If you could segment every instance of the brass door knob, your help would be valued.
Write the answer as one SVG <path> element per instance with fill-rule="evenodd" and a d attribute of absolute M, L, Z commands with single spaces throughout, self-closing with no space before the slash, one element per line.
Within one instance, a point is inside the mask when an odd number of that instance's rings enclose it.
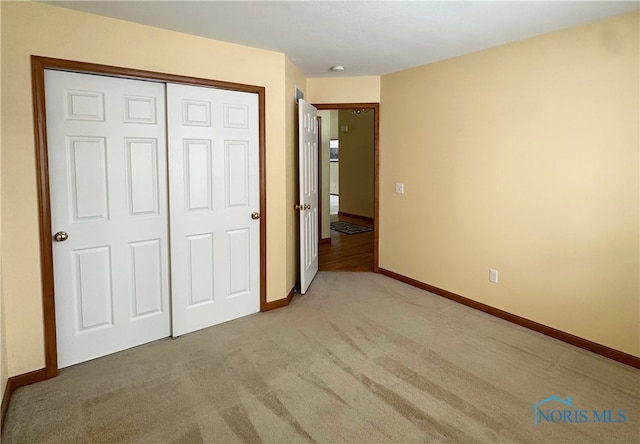
<path fill-rule="evenodd" d="M 62 242 L 67 240 L 68 238 L 68 233 L 67 233 L 63 231 L 60 231 L 54 234 L 54 240 L 58 242 Z"/>
<path fill-rule="evenodd" d="M 303 205 L 295 205 L 295 209 L 298 210 L 302 211 L 303 209 L 304 211 L 305 206 Z"/>
<path fill-rule="evenodd" d="M 251 218 L 254 220 L 258 220 L 260 218 L 260 214 L 258 212 L 254 212 L 251 214 Z"/>

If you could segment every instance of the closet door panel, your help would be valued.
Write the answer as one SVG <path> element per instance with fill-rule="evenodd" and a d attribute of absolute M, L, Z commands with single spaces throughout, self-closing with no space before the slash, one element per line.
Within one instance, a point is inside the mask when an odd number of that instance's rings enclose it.
<path fill-rule="evenodd" d="M 45 83 L 51 209 L 58 361 L 61 368 L 165 337 L 170 336 L 168 228 L 165 95 L 165 84 L 93 75 L 46 70 Z"/>
<path fill-rule="evenodd" d="M 258 97 L 254 94 L 199 87 L 169 84 L 167 88 L 170 175 L 169 179 L 173 333 L 176 336 L 207 327 L 259 311 L 259 263 L 260 253 L 259 220 L 252 218 L 252 213 L 259 212 Z"/>

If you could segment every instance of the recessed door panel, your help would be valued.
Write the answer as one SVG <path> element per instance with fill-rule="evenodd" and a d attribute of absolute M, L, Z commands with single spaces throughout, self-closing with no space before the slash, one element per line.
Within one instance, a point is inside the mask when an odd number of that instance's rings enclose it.
<path fill-rule="evenodd" d="M 154 124 L 157 122 L 156 117 L 156 111 L 157 109 L 155 97 L 129 96 L 124 96 L 124 103 L 125 110 L 124 123 L 141 123 Z"/>
<path fill-rule="evenodd" d="M 211 102 L 206 101 L 183 99 L 182 101 L 182 121 L 184 126 L 202 126 L 211 127 Z"/>
<path fill-rule="evenodd" d="M 248 141 L 225 141 L 225 179 L 226 203 L 228 207 L 239 206 L 247 206 L 249 198 L 249 172 L 248 155 L 249 145 Z"/>
<path fill-rule="evenodd" d="M 76 296 L 79 307 L 78 331 L 81 332 L 98 327 L 109 326 L 113 324 L 113 305 L 111 281 L 111 257 L 109 247 L 99 247 L 75 251 L 76 279 Z"/>
<path fill-rule="evenodd" d="M 227 238 L 229 254 L 229 287 L 228 296 L 234 296 L 246 293 L 250 291 L 251 282 L 250 237 L 250 230 L 246 228 L 227 231 Z"/>
<path fill-rule="evenodd" d="M 184 150 L 185 158 L 184 165 L 185 169 L 187 208 L 190 211 L 212 211 L 212 173 L 211 140 L 184 140 Z"/>
<path fill-rule="evenodd" d="M 70 156 L 71 194 L 73 202 L 74 221 L 108 219 L 108 183 L 106 149 L 105 148 L 106 142 L 104 137 L 68 137 Z"/>
<path fill-rule="evenodd" d="M 156 139 L 125 139 L 126 152 L 127 156 L 128 188 L 129 206 L 130 216 L 153 215 L 158 215 L 158 148 Z"/>
<path fill-rule="evenodd" d="M 104 121 L 104 93 L 100 91 L 88 91 L 64 90 L 66 98 L 64 105 L 66 120 L 93 121 Z"/>
<path fill-rule="evenodd" d="M 134 242 L 130 243 L 130 274 L 132 278 L 132 288 L 133 310 L 132 316 L 134 319 L 161 313 L 163 312 L 163 302 L 162 265 L 163 259 L 160 239 L 147 240 L 149 241 Z"/>
<path fill-rule="evenodd" d="M 249 129 L 249 109 L 247 105 L 237 104 L 223 104 L 224 128 L 232 128 Z"/>
<path fill-rule="evenodd" d="M 187 237 L 188 245 L 188 264 L 187 262 L 189 283 L 188 287 L 189 293 L 189 307 L 205 303 L 214 301 L 214 254 L 213 235 L 210 233 L 207 234 L 197 235 Z"/>

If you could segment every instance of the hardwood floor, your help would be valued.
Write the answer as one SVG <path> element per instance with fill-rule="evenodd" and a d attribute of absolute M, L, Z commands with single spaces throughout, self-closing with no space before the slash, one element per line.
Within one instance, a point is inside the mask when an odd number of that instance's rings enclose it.
<path fill-rule="evenodd" d="M 374 238 L 373 231 L 350 235 L 345 234 L 331 230 L 331 244 L 321 244 L 319 247 L 319 271 L 348 271 L 369 272 L 373 271 L 373 256 Z M 331 216 L 331 222 L 338 221 L 345 221 L 364 226 L 373 227 L 373 223 L 368 221 L 340 215 L 338 216 Z"/>

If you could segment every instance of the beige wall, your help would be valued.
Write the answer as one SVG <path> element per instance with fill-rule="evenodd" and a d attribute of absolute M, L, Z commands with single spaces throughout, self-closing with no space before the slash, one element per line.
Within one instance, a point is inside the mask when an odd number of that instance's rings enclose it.
<path fill-rule="evenodd" d="M 6 338 L 5 318 L 4 301 L 2 286 L 2 264 L 0 261 L 0 401 L 4 395 L 9 375 L 8 374 L 8 366 Z"/>
<path fill-rule="evenodd" d="M 34 2 L 2 2 L 2 121 L 2 225 L 6 335 L 10 376 L 44 367 L 42 311 L 39 260 L 37 204 L 30 70 L 30 54 L 179 74 L 262 86 L 266 86 L 267 216 L 267 301 L 284 298 L 289 290 L 287 259 L 286 208 L 291 173 L 287 171 L 285 103 L 285 68 L 285 58 L 283 54 L 235 45 L 69 10 Z"/>
<path fill-rule="evenodd" d="M 3 258 L 2 253 L 2 234 L 1 223 L 2 205 L 1 180 L 0 182 L 0 400 L 1 400 L 5 392 L 8 376 L 7 352 L 6 345 L 5 317 L 4 306 L 3 284 L 2 273 L 2 262 Z M 0 171 L 2 166 L 2 154 L 1 135 L 0 138 Z M 2 2 L 0 2 L 0 18 L 2 13 Z M 2 118 L 2 110 L 0 106 L 0 123 Z M 1 36 L 2 25 L 0 20 L 0 34 Z M 0 69 L 0 86 L 2 77 Z M 0 46 L 0 60 L 2 54 Z M 1 86 L 0 89 L 0 97 L 2 96 L 1 91 Z"/>
<path fill-rule="evenodd" d="M 286 162 L 287 186 L 285 210 L 286 214 L 286 240 L 287 244 L 286 251 L 286 287 L 289 291 L 294 287 L 298 279 L 299 271 L 299 212 L 294 208 L 298 201 L 299 190 L 298 179 L 298 109 L 295 99 L 295 87 L 306 93 L 306 79 L 300 70 L 285 56 L 285 88 L 284 92 L 286 112 Z"/>
<path fill-rule="evenodd" d="M 346 77 L 324 78 L 311 78 L 307 79 L 308 101 L 315 104 L 338 103 L 367 103 L 371 102 L 376 103 L 380 101 L 380 76 L 368 76 L 366 77 Z"/>
<path fill-rule="evenodd" d="M 380 263 L 381 267 L 627 353 L 640 356 L 639 215 L 639 15 L 634 13 L 385 76 L 381 81 Z M 488 268 L 499 269 L 499 284 L 488 283 Z M 394 194 L 394 182 L 405 183 L 405 195 Z"/>
<path fill-rule="evenodd" d="M 340 145 L 339 162 L 340 192 L 339 212 L 373 218 L 374 214 L 374 112 L 369 112 L 357 115 L 348 110 L 339 110 L 339 141 Z M 349 127 L 347 133 L 342 130 L 343 126 Z"/>
<path fill-rule="evenodd" d="M 329 130 L 329 138 L 332 139 L 339 139 L 339 117 L 338 110 L 329 110 L 330 118 L 331 118 Z"/>

